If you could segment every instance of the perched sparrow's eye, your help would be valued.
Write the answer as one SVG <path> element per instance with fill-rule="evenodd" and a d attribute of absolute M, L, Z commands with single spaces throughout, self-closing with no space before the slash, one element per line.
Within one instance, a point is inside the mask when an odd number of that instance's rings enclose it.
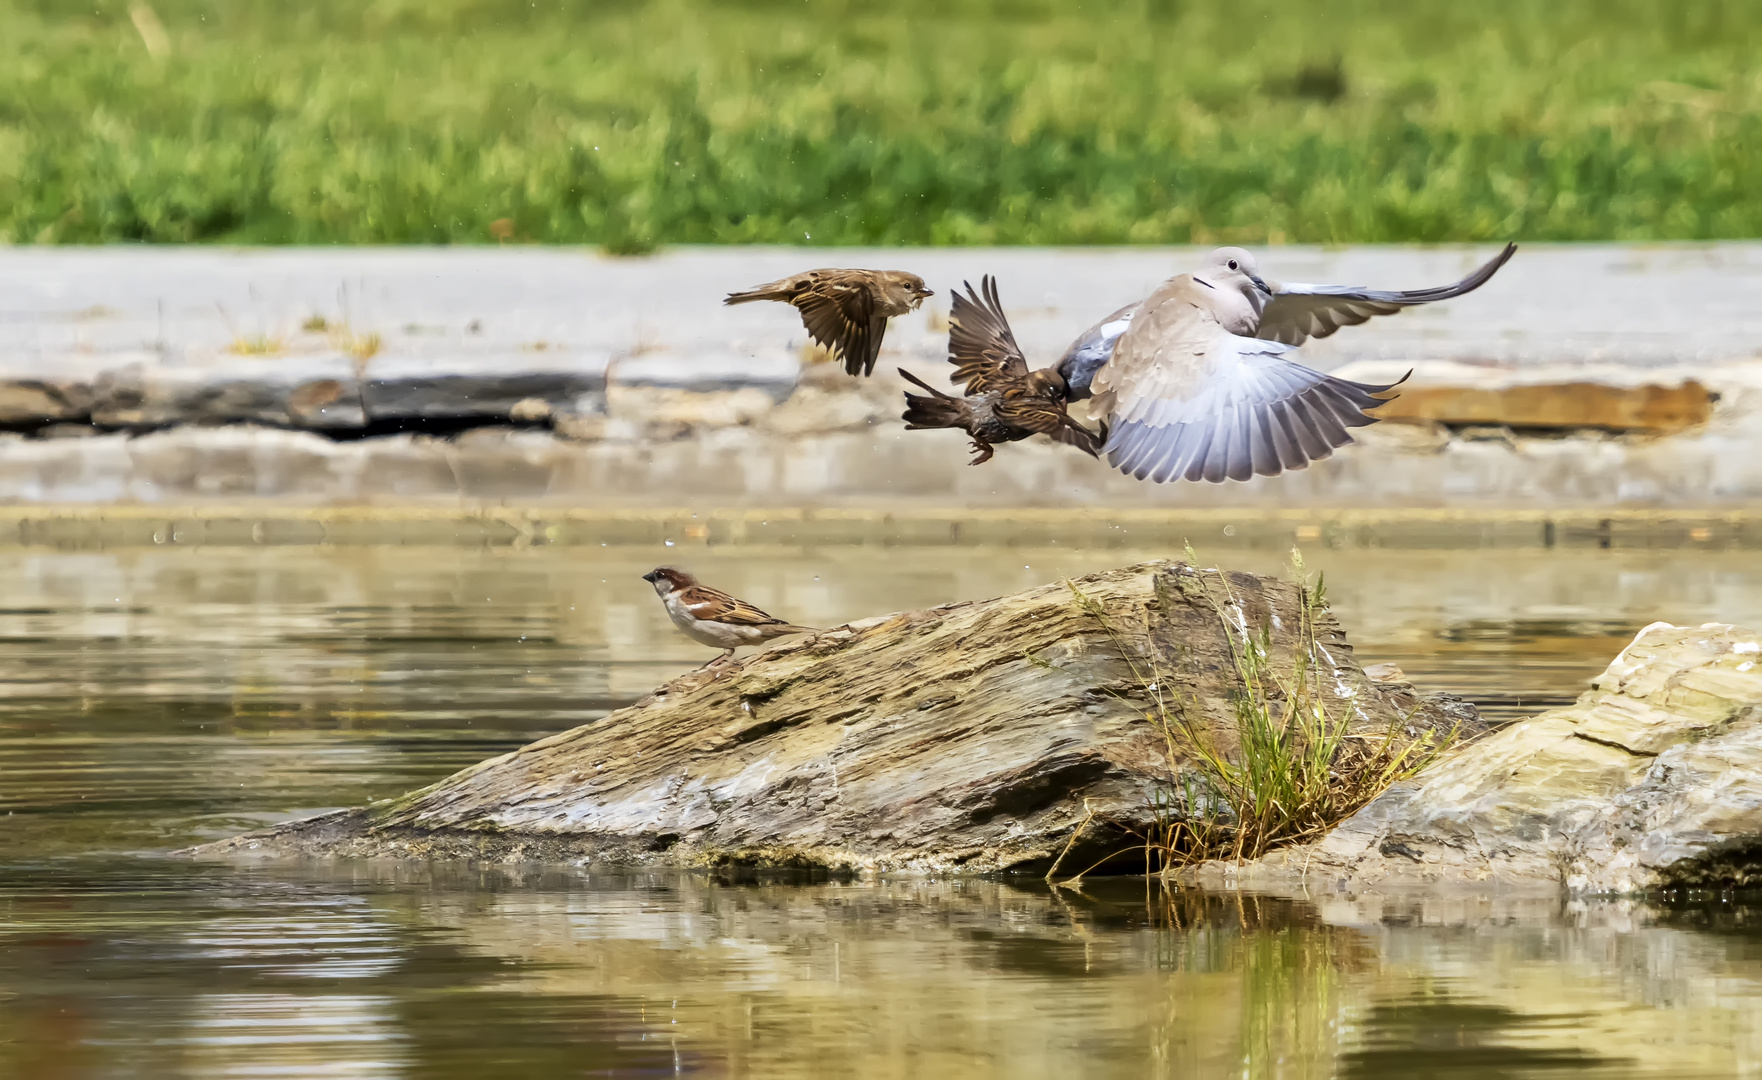
<path fill-rule="evenodd" d="M 1234 271 L 1239 269 L 1238 262 L 1235 260 L 1229 260 L 1227 265 L 1230 270 Z"/>

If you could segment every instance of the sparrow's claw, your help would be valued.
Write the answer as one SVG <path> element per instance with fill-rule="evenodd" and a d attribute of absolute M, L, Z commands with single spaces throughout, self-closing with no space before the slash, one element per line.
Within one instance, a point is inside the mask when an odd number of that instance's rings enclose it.
<path fill-rule="evenodd" d="M 993 447 L 987 442 L 974 438 L 972 445 L 976 455 L 968 464 L 973 465 L 980 465 L 990 460 L 994 453 Z"/>

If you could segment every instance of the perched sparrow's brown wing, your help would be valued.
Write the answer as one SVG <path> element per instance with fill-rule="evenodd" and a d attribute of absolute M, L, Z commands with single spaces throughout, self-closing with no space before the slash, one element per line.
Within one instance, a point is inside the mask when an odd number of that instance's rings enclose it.
<path fill-rule="evenodd" d="M 1485 284 L 1516 252 L 1516 244 L 1509 244 L 1496 256 L 1461 280 L 1445 286 L 1405 291 L 1370 290 L 1361 287 L 1288 283 L 1275 285 L 1254 335 L 1259 338 L 1298 346 L 1307 339 L 1328 337 L 1341 327 L 1364 323 L 1374 316 L 1393 314 L 1406 307 L 1459 297 Z"/>
<path fill-rule="evenodd" d="M 797 627 L 773 616 L 738 598 L 707 586 L 693 585 L 680 591 L 681 605 L 695 618 L 738 626 L 785 628 L 808 630 L 812 628 Z"/>
<path fill-rule="evenodd" d="M 1005 383 L 1025 377 L 1028 372 L 1027 362 L 1015 340 L 999 302 L 994 278 L 987 274 L 982 280 L 983 297 L 973 292 L 970 283 L 964 282 L 968 295 L 953 294 L 948 351 L 949 361 L 957 367 L 950 381 L 965 388 L 964 392 L 969 396 L 1004 387 Z"/>
<path fill-rule="evenodd" d="M 782 622 L 750 604 L 723 592 L 706 586 L 698 585 L 684 588 L 679 595 L 681 603 L 696 619 L 755 626 Z"/>

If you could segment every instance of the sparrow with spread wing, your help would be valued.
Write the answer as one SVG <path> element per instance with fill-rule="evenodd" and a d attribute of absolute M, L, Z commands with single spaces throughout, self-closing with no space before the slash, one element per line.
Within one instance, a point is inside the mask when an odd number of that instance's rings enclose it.
<path fill-rule="evenodd" d="M 1268 282 L 1266 293 L 1253 302 L 1253 314 L 1226 328 L 1235 334 L 1296 346 L 1311 338 L 1325 338 L 1341 327 L 1364 323 L 1374 316 L 1394 314 L 1408 307 L 1459 297 L 1484 285 L 1516 253 L 1516 244 L 1509 244 L 1496 256 L 1459 281 L 1444 286 L 1406 291 L 1376 290 L 1352 286 Z M 1066 379 L 1072 402 L 1089 397 L 1094 374 L 1106 363 L 1143 302 L 1119 308 L 1078 337 L 1055 366 Z M 1253 255 L 1240 248 L 1219 248 L 1207 258 L 1206 267 L 1224 267 L 1232 263 L 1254 273 Z"/>
<path fill-rule="evenodd" d="M 1245 335 L 1261 321 L 1274 291 L 1256 274 L 1246 253 L 1224 249 L 1215 253 L 1199 271 L 1171 278 L 1141 304 L 1111 355 L 1093 375 L 1093 411 L 1107 417 L 1111 427 L 1104 449 L 1111 465 L 1141 480 L 1240 480 L 1301 468 L 1352 441 L 1347 429 L 1376 422 L 1364 412 L 1383 403 L 1394 385 L 1368 385 L 1335 378 L 1295 362 L 1295 346 Z"/>
<path fill-rule="evenodd" d="M 854 269 L 819 269 L 805 272 L 739 292 L 730 293 L 725 300 L 726 306 L 768 299 L 788 303 L 799 309 L 804 326 L 815 341 L 836 353 L 850 375 L 871 375 L 889 318 L 915 310 L 924 299 L 932 295 L 921 277 L 907 272 Z"/>
<path fill-rule="evenodd" d="M 1105 431 L 1100 438 L 1067 415 L 1064 378 L 1051 368 L 1030 371 L 999 303 L 995 280 L 989 274 L 982 279 L 982 297 L 966 282 L 966 295 L 954 294 L 950 318 L 949 361 L 956 366 L 950 381 L 964 386 L 964 398 L 939 392 L 901 368 L 899 373 L 931 396 L 906 393 L 907 409 L 902 417 L 908 429 L 957 428 L 971 435 L 976 455 L 970 464 L 979 465 L 993 457 L 993 445 L 1044 434 L 1098 457 Z"/>
<path fill-rule="evenodd" d="M 731 659 L 737 647 L 759 644 L 773 638 L 799 633 L 815 632 L 813 628 L 798 626 L 776 618 L 733 596 L 701 584 L 690 574 L 674 567 L 659 567 L 642 576 L 655 588 L 673 624 L 694 641 L 727 650 L 702 666 L 706 667 Z"/>

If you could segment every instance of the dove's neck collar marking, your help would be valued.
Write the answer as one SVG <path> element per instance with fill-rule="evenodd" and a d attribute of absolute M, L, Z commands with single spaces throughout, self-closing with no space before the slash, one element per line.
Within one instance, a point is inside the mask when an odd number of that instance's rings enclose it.
<path fill-rule="evenodd" d="M 1271 289 L 1258 275 L 1255 261 L 1251 253 L 1239 247 L 1221 247 L 1208 254 L 1193 279 L 1230 298 L 1218 297 L 1220 303 L 1216 310 L 1219 320 L 1233 333 L 1252 336 L 1258 328 L 1261 316 L 1271 296 Z M 1235 296 L 1241 296 L 1241 306 L 1234 302 Z"/>
<path fill-rule="evenodd" d="M 1251 284 L 1247 290 L 1233 287 L 1235 282 L 1215 283 L 1196 274 L 1190 275 L 1192 282 L 1205 287 L 1208 291 L 1195 297 L 1196 302 L 1207 310 L 1228 333 L 1252 337 L 1259 326 L 1263 305 L 1257 301 L 1262 298 Z"/>

